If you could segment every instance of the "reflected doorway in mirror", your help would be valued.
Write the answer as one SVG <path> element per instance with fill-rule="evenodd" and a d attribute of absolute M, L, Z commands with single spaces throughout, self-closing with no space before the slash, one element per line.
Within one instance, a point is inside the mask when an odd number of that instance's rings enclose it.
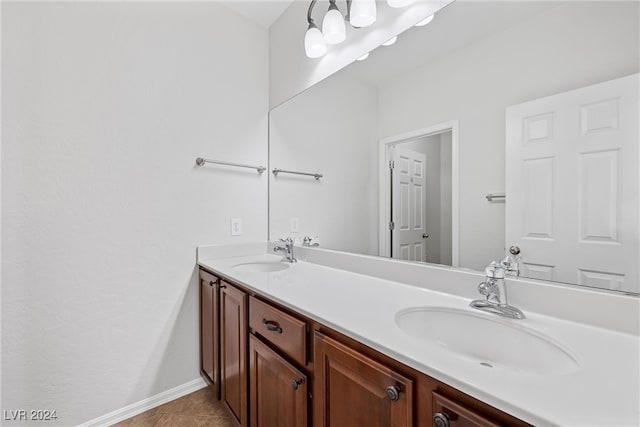
<path fill-rule="evenodd" d="M 380 188 L 380 255 L 404 260 L 424 262 L 453 266 L 458 265 L 458 181 L 457 177 L 458 125 L 457 120 L 444 123 L 380 140 L 380 166 L 379 170 Z"/>

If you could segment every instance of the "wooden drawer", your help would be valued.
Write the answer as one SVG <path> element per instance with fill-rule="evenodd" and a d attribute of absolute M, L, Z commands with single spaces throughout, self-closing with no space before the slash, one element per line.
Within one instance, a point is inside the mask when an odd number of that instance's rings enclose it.
<path fill-rule="evenodd" d="M 253 297 L 250 297 L 249 308 L 249 325 L 253 332 L 276 346 L 286 355 L 303 366 L 306 366 L 307 330 L 306 323 L 285 313 L 278 309 Z"/>
<path fill-rule="evenodd" d="M 446 397 L 435 391 L 432 394 L 433 410 L 434 416 L 433 420 L 435 426 L 446 425 L 452 427 L 501 427 L 499 424 L 487 418 L 473 409 Z"/>

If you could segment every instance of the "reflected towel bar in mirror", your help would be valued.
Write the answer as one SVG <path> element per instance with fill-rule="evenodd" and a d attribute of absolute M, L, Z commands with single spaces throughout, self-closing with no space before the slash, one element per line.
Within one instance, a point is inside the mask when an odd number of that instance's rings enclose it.
<path fill-rule="evenodd" d="M 300 172 L 285 170 L 277 168 L 276 168 L 271 172 L 275 175 L 273 176 L 278 176 L 279 173 L 283 173 L 294 174 L 299 175 L 312 176 L 317 180 L 318 180 L 323 177 L 323 174 L 317 173 L 312 173 Z"/>
<path fill-rule="evenodd" d="M 485 197 L 489 202 L 494 201 L 494 199 L 504 200 L 506 199 L 506 195 L 503 193 L 490 193 L 485 196 Z"/>
<path fill-rule="evenodd" d="M 267 168 L 263 166 L 258 166 L 248 165 L 230 162 L 216 160 L 206 159 L 199 157 L 196 160 L 196 165 L 202 166 L 206 163 L 218 164 L 237 167 L 255 169 L 259 173 L 257 174 L 262 174 Z"/>

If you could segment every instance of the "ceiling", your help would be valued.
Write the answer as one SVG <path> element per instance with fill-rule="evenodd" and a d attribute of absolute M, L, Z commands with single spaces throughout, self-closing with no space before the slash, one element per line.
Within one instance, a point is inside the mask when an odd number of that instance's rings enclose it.
<path fill-rule="evenodd" d="M 252 0 L 248 1 L 240 0 L 225 0 L 220 3 L 267 29 L 270 27 L 295 0 Z"/>

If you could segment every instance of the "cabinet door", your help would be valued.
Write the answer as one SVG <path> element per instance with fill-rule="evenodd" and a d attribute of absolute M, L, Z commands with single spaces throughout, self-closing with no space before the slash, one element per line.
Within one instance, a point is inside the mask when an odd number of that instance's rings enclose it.
<path fill-rule="evenodd" d="M 454 401 L 436 392 L 433 392 L 433 422 L 435 427 L 498 427 L 501 425 L 493 421 L 470 408 L 462 405 L 461 403 Z"/>
<path fill-rule="evenodd" d="M 340 343 L 316 331 L 314 337 L 315 352 L 314 395 L 314 425 L 326 427 L 362 426 L 373 427 L 381 426 L 406 427 L 413 426 L 413 382 L 399 373 L 361 353 L 351 349 Z"/>
<path fill-rule="evenodd" d="M 250 387 L 251 421 L 252 427 L 302 427 L 308 425 L 307 412 L 307 377 L 254 336 L 250 334 L 249 338 L 250 356 Z"/>
<path fill-rule="evenodd" d="M 214 391 L 216 398 L 219 398 L 219 346 L 218 323 L 218 291 L 219 279 L 208 273 L 200 271 L 200 327 L 201 371 L 207 378 Z"/>
<path fill-rule="evenodd" d="M 220 286 L 220 318 L 221 327 L 220 332 L 221 354 L 221 396 L 241 426 L 247 426 L 247 379 L 246 375 L 247 359 L 247 295 L 223 280 Z"/>

